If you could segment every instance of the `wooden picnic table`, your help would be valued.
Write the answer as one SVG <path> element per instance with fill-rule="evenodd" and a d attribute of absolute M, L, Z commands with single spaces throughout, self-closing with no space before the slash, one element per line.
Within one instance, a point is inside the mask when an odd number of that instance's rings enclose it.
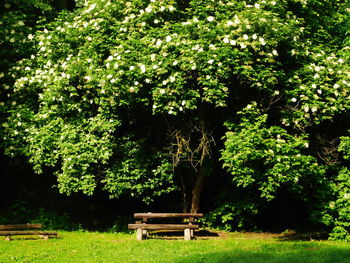
<path fill-rule="evenodd" d="M 128 229 L 136 229 L 136 234 L 137 240 L 141 240 L 148 236 L 148 230 L 184 230 L 184 240 L 190 240 L 193 238 L 195 229 L 199 229 L 199 224 L 194 224 L 196 221 L 196 219 L 203 217 L 203 213 L 135 213 L 134 217 L 136 220 L 135 224 L 128 224 Z M 171 218 L 181 219 L 182 222 L 177 224 L 161 223 L 149 223 L 150 219 L 169 219 Z"/>

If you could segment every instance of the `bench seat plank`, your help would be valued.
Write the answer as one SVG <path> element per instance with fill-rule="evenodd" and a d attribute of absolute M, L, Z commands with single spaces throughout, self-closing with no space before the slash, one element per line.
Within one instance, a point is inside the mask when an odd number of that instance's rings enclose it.
<path fill-rule="evenodd" d="M 199 227 L 198 225 L 180 224 L 128 224 L 128 228 L 131 229 L 135 229 L 154 230 L 177 230 L 194 229 L 198 229 Z"/>
<path fill-rule="evenodd" d="M 0 231 L 0 236 L 6 236 L 23 235 L 43 235 L 57 236 L 57 232 L 41 231 Z"/>
<path fill-rule="evenodd" d="M 203 217 L 203 214 L 201 213 L 135 213 L 134 216 L 134 218 L 188 218 L 192 217 L 197 218 Z"/>

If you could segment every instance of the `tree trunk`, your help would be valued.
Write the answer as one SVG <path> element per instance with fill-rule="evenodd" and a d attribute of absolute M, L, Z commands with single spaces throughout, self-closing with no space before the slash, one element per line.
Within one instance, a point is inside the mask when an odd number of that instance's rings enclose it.
<path fill-rule="evenodd" d="M 197 174 L 195 184 L 192 193 L 191 205 L 191 209 L 190 212 L 192 213 L 196 213 L 199 211 L 200 201 L 202 190 L 204 178 L 204 168 L 202 167 L 201 166 Z"/>
<path fill-rule="evenodd" d="M 190 197 L 187 192 L 187 188 L 184 177 L 181 173 L 180 177 L 181 185 L 182 194 L 183 206 L 183 211 L 184 213 L 188 213 L 189 211 L 190 202 L 191 200 L 189 199 Z"/>

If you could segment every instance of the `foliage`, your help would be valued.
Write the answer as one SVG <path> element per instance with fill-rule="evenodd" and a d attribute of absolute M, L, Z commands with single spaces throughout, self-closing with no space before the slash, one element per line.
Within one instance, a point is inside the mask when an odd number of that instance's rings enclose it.
<path fill-rule="evenodd" d="M 9 68 L 13 66 L 19 60 L 30 56 L 34 52 L 31 39 L 36 28 L 36 21 L 48 18 L 53 15 L 54 11 L 50 0 L 32 1 L 34 0 L 7 0 L 1 2 L 0 9 L 0 24 L 1 28 L 0 33 L 0 99 L 0 109 L 2 110 L 4 106 L 4 102 L 13 83 L 14 76 L 8 73 Z"/>
<path fill-rule="evenodd" d="M 233 179 L 229 187 L 232 192 L 245 190 L 247 195 L 256 196 L 242 205 L 232 206 L 230 202 L 219 204 L 212 214 L 213 221 L 221 220 L 227 229 L 228 224 L 242 226 L 238 218 L 243 210 L 247 212 L 247 218 L 276 197 L 278 191 L 283 187 L 308 204 L 317 203 L 314 207 L 323 207 L 321 213 L 332 215 L 329 226 L 346 234 L 334 236 L 345 238 L 348 230 L 347 219 L 344 215 L 349 206 L 340 193 L 347 192 L 347 162 L 340 156 L 326 154 L 338 148 L 337 143 L 323 142 L 319 138 L 328 136 L 329 131 L 319 127 L 349 112 L 349 60 L 348 9 L 344 0 L 225 1 L 199 0 L 185 1 L 163 0 L 142 0 L 124 1 L 94 0 L 81 3 L 81 7 L 70 13 L 66 12 L 34 34 L 27 36 L 35 48 L 32 55 L 18 62 L 5 78 L 16 78 L 14 85 L 8 88 L 9 97 L 2 103 L 9 117 L 3 125 L 4 149 L 9 156 L 26 155 L 37 173 L 44 173 L 50 169 L 56 172 L 60 192 L 69 194 L 80 191 L 90 196 L 98 188 L 104 189 L 114 198 L 124 194 L 140 198 L 149 204 L 156 196 L 166 194 L 177 189 L 178 178 L 173 167 L 172 153 L 179 152 L 183 160 L 193 153 L 202 168 L 191 163 L 195 172 L 204 167 L 204 158 L 209 165 L 223 166 L 223 173 Z M 325 205 L 334 198 L 339 214 L 330 213 Z M 185 139 L 187 145 L 178 143 L 174 149 L 173 134 Z M 346 159 L 348 143 L 344 136 L 340 147 Z M 341 172 L 338 177 L 333 173 L 335 163 Z M 336 139 L 345 134 L 343 130 L 335 135 Z M 327 188 L 332 188 L 334 193 L 327 195 Z M 219 142 L 223 135 L 223 149 Z"/>
<path fill-rule="evenodd" d="M 256 109 L 256 104 L 248 105 L 241 113 L 241 119 L 237 125 L 228 123 L 226 125 L 232 131 L 226 132 L 225 145 L 221 158 L 224 163 L 224 167 L 231 173 L 233 182 L 239 187 L 247 188 L 248 191 L 252 189 L 260 193 L 260 197 L 268 201 L 274 198 L 276 190 L 282 185 L 288 185 L 290 191 L 303 192 L 298 182 L 303 180 L 308 177 L 323 177 L 325 172 L 323 168 L 318 165 L 315 158 L 304 153 L 306 148 L 308 148 L 308 143 L 305 136 L 296 136 L 291 135 L 284 129 L 278 126 L 273 126 L 267 127 L 266 123 L 267 119 L 267 115 L 260 112 Z"/>

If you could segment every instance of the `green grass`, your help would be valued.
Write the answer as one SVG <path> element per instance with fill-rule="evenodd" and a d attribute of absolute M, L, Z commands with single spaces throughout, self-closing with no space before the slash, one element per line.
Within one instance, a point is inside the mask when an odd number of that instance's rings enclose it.
<path fill-rule="evenodd" d="M 58 262 L 94 263 L 111 262 L 115 263 L 124 262 L 197 262 L 213 262 L 256 263 L 267 262 L 292 263 L 297 262 L 304 263 L 350 263 L 350 244 L 343 242 L 317 241 L 284 241 L 275 237 L 263 235 L 249 235 L 237 233 L 227 234 L 227 238 L 215 238 L 207 239 L 203 238 L 191 241 L 158 239 L 151 239 L 139 242 L 135 240 L 135 234 L 94 233 L 88 232 L 59 232 L 59 238 L 46 241 L 38 239 L 16 239 L 10 242 L 5 241 L 3 237 L 0 238 L 0 263 L 23 262 L 47 263 Z"/>

